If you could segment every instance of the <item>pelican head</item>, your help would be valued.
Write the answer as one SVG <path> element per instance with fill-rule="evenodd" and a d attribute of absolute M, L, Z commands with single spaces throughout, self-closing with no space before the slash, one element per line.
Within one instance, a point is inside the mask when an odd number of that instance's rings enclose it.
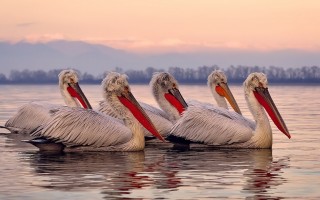
<path fill-rule="evenodd" d="M 208 77 L 208 82 L 207 82 L 209 89 L 210 87 L 211 92 L 217 103 L 220 107 L 228 108 L 227 103 L 225 99 L 226 98 L 232 107 L 237 113 L 241 114 L 240 108 L 239 107 L 231 91 L 228 86 L 227 82 L 227 78 L 223 71 L 219 70 L 214 70 Z"/>
<path fill-rule="evenodd" d="M 172 118 L 173 121 L 179 119 L 182 112 L 187 108 L 187 104 L 181 94 L 178 88 L 178 83 L 176 79 L 171 75 L 169 73 L 163 72 L 157 72 L 159 73 L 154 73 L 152 78 L 150 82 L 150 85 L 152 89 L 152 92 L 158 104 L 165 112 L 169 114 L 170 118 Z"/>
<path fill-rule="evenodd" d="M 268 90 L 268 83 L 266 75 L 262 73 L 254 72 L 256 73 L 251 73 L 247 78 L 244 83 L 245 96 L 247 100 L 248 101 L 249 101 L 251 105 L 255 106 L 260 105 L 266 110 L 268 114 L 280 131 L 284 133 L 288 138 L 292 138 L 291 137 L 284 121 L 273 101 L 270 94 Z"/>
<path fill-rule="evenodd" d="M 102 86 L 105 99 L 106 99 L 116 112 L 117 112 L 118 116 L 122 117 L 125 122 L 130 122 L 133 117 L 139 121 L 141 125 L 145 127 L 149 131 L 156 137 L 161 140 L 164 141 L 162 137 L 158 132 L 153 124 L 150 119 L 140 105 L 132 94 L 127 79 L 127 75 L 121 74 L 114 72 L 110 72 L 102 82 Z"/>
<path fill-rule="evenodd" d="M 75 70 L 69 69 L 67 70 L 63 70 L 59 73 L 58 78 L 59 76 L 59 83 L 60 91 L 65 100 L 66 104 L 72 107 L 79 107 L 79 101 L 84 108 L 92 109 L 91 105 L 82 91 L 78 83 L 78 75 Z"/>

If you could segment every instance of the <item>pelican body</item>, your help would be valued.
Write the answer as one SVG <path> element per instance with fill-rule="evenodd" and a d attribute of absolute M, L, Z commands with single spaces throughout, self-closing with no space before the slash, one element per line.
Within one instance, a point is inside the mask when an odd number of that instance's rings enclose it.
<path fill-rule="evenodd" d="M 39 126 L 43 123 L 49 120 L 53 111 L 62 106 L 52 104 L 45 102 L 31 102 L 20 107 L 16 114 L 7 121 L 4 126 L 0 126 L 2 128 L 8 129 L 12 133 L 28 134 Z M 92 109 L 91 105 L 82 91 L 78 83 L 78 75 L 74 70 L 70 69 L 61 71 L 58 76 L 59 78 L 59 88 L 62 96 L 67 106 L 74 107 L 82 107 L 86 109 Z"/>
<path fill-rule="evenodd" d="M 38 140 L 44 139 L 60 146 L 61 150 L 70 151 L 139 151 L 144 149 L 145 143 L 142 125 L 156 137 L 164 141 L 162 137 L 155 128 L 151 121 L 132 94 L 126 76 L 113 72 L 108 74 L 102 83 L 104 97 L 109 104 L 123 121 L 123 124 L 116 118 L 91 110 L 87 110 L 76 108 L 65 108 L 61 111 L 56 112 L 52 119 L 35 131 L 32 135 L 39 136 L 41 139 L 30 140 L 29 142 L 40 148 L 40 150 L 44 150 L 43 146 L 48 146 L 43 144 Z"/>
<path fill-rule="evenodd" d="M 251 73 L 244 82 L 244 91 L 246 100 L 249 108 L 255 120 L 255 124 L 250 123 L 250 121 L 239 114 L 225 110 L 219 109 L 203 109 L 196 106 L 189 106 L 187 111 L 184 112 L 182 118 L 178 120 L 167 137 L 168 140 L 177 143 L 183 143 L 188 144 L 193 142 L 216 146 L 222 148 L 272 148 L 272 131 L 266 111 L 280 131 L 284 133 L 289 138 L 291 137 L 287 128 L 268 91 L 268 86 L 267 77 L 262 73 Z"/>

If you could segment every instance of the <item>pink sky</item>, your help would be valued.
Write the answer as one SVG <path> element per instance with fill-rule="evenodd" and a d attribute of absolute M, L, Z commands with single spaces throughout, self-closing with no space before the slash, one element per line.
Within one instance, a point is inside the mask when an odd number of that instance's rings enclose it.
<path fill-rule="evenodd" d="M 214 48 L 232 48 L 269 51 L 283 49 L 298 49 L 310 51 L 320 51 L 320 0 L 230 0 L 226 1 L 220 0 L 199 0 L 195 1 L 177 0 L 93 0 L 89 1 L 81 0 L 54 1 L 50 0 L 2 0 L 0 8 L 0 41 L 15 41 L 26 40 L 34 42 L 43 41 L 49 41 L 54 39 L 77 40 L 103 44 L 117 48 L 140 52 L 179 51 L 205 51 Z"/>

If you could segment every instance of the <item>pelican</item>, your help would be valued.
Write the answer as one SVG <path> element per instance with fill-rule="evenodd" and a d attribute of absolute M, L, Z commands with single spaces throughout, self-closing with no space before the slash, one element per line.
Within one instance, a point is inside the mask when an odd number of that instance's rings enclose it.
<path fill-rule="evenodd" d="M 181 113 L 188 107 L 180 92 L 178 88 L 178 83 L 174 77 L 168 73 L 164 72 L 159 72 L 154 74 L 149 84 L 152 90 L 152 93 L 156 101 L 161 109 L 155 107 L 151 105 L 142 102 L 138 102 L 146 112 L 154 124 L 156 128 L 162 136 L 166 136 L 169 132 L 176 120 L 180 118 Z M 99 111 L 111 116 L 118 118 L 121 116 L 117 116 L 116 111 L 110 105 L 107 101 L 101 101 L 100 104 Z M 144 129 L 145 136 L 151 139 L 152 134 L 146 129 Z"/>
<path fill-rule="evenodd" d="M 159 72 L 154 74 L 150 82 L 150 85 L 152 89 L 152 93 L 155 99 L 159 106 L 162 110 L 155 108 L 153 109 L 157 109 L 159 113 L 163 113 L 163 111 L 167 114 L 169 120 L 174 123 L 174 122 L 180 118 L 182 113 L 187 107 L 188 106 L 184 99 L 180 93 L 178 83 L 176 79 L 170 74 L 165 72 Z"/>
<path fill-rule="evenodd" d="M 244 123 L 253 128 L 255 128 L 255 124 L 252 120 L 246 119 L 241 116 L 241 112 L 239 107 L 231 91 L 228 86 L 227 82 L 227 78 L 223 71 L 219 70 L 215 70 L 208 76 L 208 80 L 207 84 L 213 96 L 217 103 L 217 106 L 213 105 L 209 103 L 200 102 L 195 100 L 188 101 L 188 105 L 192 107 L 196 106 L 199 113 L 202 112 L 206 113 L 207 112 L 211 112 L 218 113 L 222 115 L 226 115 L 235 120 L 239 120 Z M 236 113 L 232 112 L 228 112 L 228 107 L 226 99 L 227 99 L 229 103 L 232 107 Z M 204 115 L 202 121 L 206 121 L 206 120 L 210 121 L 210 118 L 205 118 Z M 189 113 L 187 114 L 192 116 L 192 112 L 184 111 Z"/>
<path fill-rule="evenodd" d="M 217 106 L 213 105 L 209 103 L 200 102 L 196 100 L 191 100 L 187 102 L 191 107 L 195 106 L 199 108 L 197 109 L 203 109 L 203 112 L 208 112 L 208 110 L 210 110 L 222 114 L 226 112 L 228 112 L 228 107 L 226 99 L 227 99 L 229 103 L 232 107 L 236 113 L 230 113 L 230 117 L 234 119 L 238 120 L 239 116 L 237 114 L 238 112 L 241 116 L 241 112 L 239 107 L 231 91 L 228 86 L 227 82 L 227 78 L 223 71 L 219 70 L 214 70 L 208 77 L 208 81 L 207 83 L 210 90 L 213 96 L 217 103 Z M 253 121 L 249 120 L 245 120 L 244 122 L 248 124 L 252 127 L 256 126 L 255 125 Z M 241 120 L 244 120 L 241 118 L 240 116 Z M 202 120 L 206 120 L 208 119 L 204 119 Z"/>
<path fill-rule="evenodd" d="M 53 109 L 60 107 L 59 105 L 55 105 L 44 102 L 31 102 L 20 107 L 16 114 L 7 121 L 4 126 L 0 126 L 2 128 L 8 129 L 12 133 L 16 133 L 27 134 L 29 133 L 43 123 L 51 118 L 51 113 Z M 59 86 L 61 94 L 67 106 L 74 107 L 79 107 L 83 106 L 83 108 L 90 109 L 92 108 L 86 97 L 83 93 L 78 83 L 78 75 L 74 70 L 70 69 L 61 71 L 58 76 L 59 78 Z"/>
<path fill-rule="evenodd" d="M 246 100 L 249 108 L 256 122 L 254 127 L 249 124 L 247 119 L 236 113 L 224 110 L 223 112 L 220 110 L 205 110 L 195 106 L 189 106 L 187 111 L 184 112 L 182 116 L 173 127 L 167 138 L 170 141 L 177 143 L 185 143 L 189 144 L 191 142 L 200 143 L 225 148 L 272 148 L 272 129 L 265 111 L 265 109 L 279 130 L 285 134 L 290 139 L 291 137 L 287 128 L 268 91 L 268 84 L 266 75 L 262 73 L 251 73 L 244 82 L 244 91 Z M 235 118 L 234 114 L 239 116 Z"/>
<path fill-rule="evenodd" d="M 242 114 L 241 113 L 240 109 L 235 99 L 228 86 L 227 82 L 227 78 L 223 71 L 219 70 L 215 70 L 208 76 L 208 80 L 207 84 L 213 96 L 216 101 L 218 106 L 223 108 L 228 109 L 228 107 L 226 98 L 236 113 Z"/>
<path fill-rule="evenodd" d="M 103 93 L 104 97 L 113 108 L 118 116 L 124 121 L 121 124 L 118 119 L 112 117 L 96 111 L 76 108 L 66 108 L 61 111 L 57 111 L 51 120 L 32 133 L 32 135 L 40 136 L 40 139 L 26 141 L 32 144 L 43 150 L 42 138 L 46 143 L 50 142 L 59 145 L 59 147 L 54 147 L 55 150 L 78 151 L 139 151 L 144 149 L 145 143 L 142 125 L 147 129 L 155 136 L 164 142 L 163 138 L 157 131 L 149 118 L 143 110 L 132 94 L 128 83 L 126 75 L 121 75 L 111 71 L 102 82 Z"/>

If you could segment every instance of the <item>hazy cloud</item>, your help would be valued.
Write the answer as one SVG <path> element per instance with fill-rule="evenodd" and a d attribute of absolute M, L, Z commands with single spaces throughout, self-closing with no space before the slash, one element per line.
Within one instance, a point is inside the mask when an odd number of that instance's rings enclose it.
<path fill-rule="evenodd" d="M 33 43 L 42 42 L 48 42 L 58 40 L 63 40 L 67 38 L 62 34 L 60 33 L 55 33 L 53 34 L 41 34 L 43 35 L 34 34 L 25 36 L 23 40 L 26 41 Z"/>
<path fill-rule="evenodd" d="M 155 41 L 147 38 L 143 39 L 135 38 L 118 38 L 112 39 L 98 38 L 94 38 L 85 38 L 83 41 L 96 44 L 103 44 L 117 49 L 121 49 L 133 52 L 140 53 L 148 54 L 161 53 L 170 53 L 174 52 L 178 53 L 199 52 L 210 52 L 218 50 L 229 50 L 252 51 L 257 51 L 268 52 L 285 50 L 290 49 L 307 49 L 310 51 L 319 51 L 320 47 L 316 45 L 312 46 L 305 45 L 300 48 L 287 44 L 275 45 L 264 43 L 247 44 L 236 40 L 217 41 L 193 42 L 184 40 L 176 38 L 166 38 L 159 40 Z"/>
<path fill-rule="evenodd" d="M 205 41 L 196 42 L 177 38 L 165 38 L 157 40 L 156 41 L 148 38 L 134 38 L 136 37 L 121 38 L 88 37 L 82 37 L 80 38 L 74 37 L 58 32 L 59 33 L 39 34 L 35 34 L 27 35 L 20 39 L 15 40 L 15 42 L 21 41 L 25 41 L 33 43 L 41 42 L 42 43 L 59 40 L 74 41 L 81 41 L 93 44 L 105 45 L 114 48 L 136 53 L 148 54 L 169 53 L 184 53 L 203 52 L 227 51 L 233 50 L 240 51 L 250 51 L 267 52 L 280 51 L 292 49 L 303 51 L 318 52 L 320 51 L 320 45 L 316 44 L 310 45 L 306 44 L 302 44 L 298 46 L 287 44 L 272 44 L 255 42 L 257 43 L 246 43 L 239 40 L 227 40 L 223 41 L 219 40 Z M 36 23 L 24 23 L 18 24 L 22 27 L 32 26 Z"/>
<path fill-rule="evenodd" d="M 36 23 L 34 22 L 26 22 L 24 23 L 20 23 L 16 24 L 17 27 L 22 28 L 28 27 L 36 25 Z"/>

